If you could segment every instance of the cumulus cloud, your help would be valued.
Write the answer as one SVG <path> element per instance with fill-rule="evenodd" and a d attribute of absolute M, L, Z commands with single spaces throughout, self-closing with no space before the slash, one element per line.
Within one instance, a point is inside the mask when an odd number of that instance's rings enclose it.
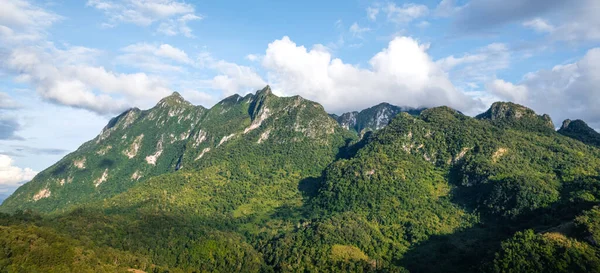
<path fill-rule="evenodd" d="M 0 154 L 0 187 L 15 187 L 20 185 L 24 182 L 31 180 L 38 173 L 29 168 L 22 168 L 14 166 L 14 162 L 12 158 L 4 154 Z"/>
<path fill-rule="evenodd" d="M 192 5 L 184 2 L 172 0 L 128 0 L 118 1 L 96 0 L 88 0 L 87 5 L 102 11 L 108 17 L 109 21 L 103 25 L 109 27 L 114 26 L 119 23 L 130 23 L 141 26 L 149 26 L 156 22 L 160 22 L 158 29 L 159 32 L 170 36 L 180 34 L 190 37 L 192 36 L 192 30 L 188 27 L 188 22 L 202 19 L 202 17 L 195 14 L 195 10 Z"/>
<path fill-rule="evenodd" d="M 155 76 L 150 76 L 144 73 L 134 73 L 130 74 L 113 72 L 93 63 L 101 52 L 95 49 L 77 46 L 67 46 L 63 49 L 56 47 L 53 43 L 43 40 L 45 29 L 51 26 L 60 16 L 52 14 L 23 1 L 12 1 L 6 5 L 10 8 L 11 15 L 0 11 L 0 22 L 5 28 L 16 29 L 20 28 L 23 32 L 35 34 L 36 39 L 24 41 L 14 37 L 2 37 L 11 42 L 0 45 L 2 56 L 0 60 L 0 71 L 7 75 L 13 75 L 16 81 L 29 84 L 34 87 L 38 94 L 46 100 L 57 104 L 86 109 L 102 114 L 113 114 L 121 111 L 133 104 L 144 105 L 149 101 L 154 101 L 171 93 L 167 87 L 167 83 Z M 182 51 L 168 45 L 161 45 L 155 49 L 154 53 L 159 56 L 185 62 L 189 60 Z M 6 101 L 3 95 L 2 102 Z"/>
<path fill-rule="evenodd" d="M 86 109 L 102 114 L 117 113 L 127 108 L 131 102 L 139 102 L 158 99 L 167 95 L 171 92 L 167 87 L 166 83 L 158 78 L 149 76 L 143 73 L 126 74 L 109 71 L 103 67 L 90 65 L 83 63 L 72 64 L 64 60 L 63 55 L 72 56 L 72 52 L 69 48 L 65 50 L 50 47 L 45 50 L 38 47 L 24 47 L 13 50 L 4 60 L 0 60 L 0 66 L 3 70 L 15 75 L 17 80 L 34 86 L 40 96 L 51 102 L 68 106 Z M 119 95 L 128 99 L 115 99 L 110 95 Z"/>
<path fill-rule="evenodd" d="M 527 104 L 528 90 L 526 86 L 522 85 L 515 85 L 512 83 L 504 81 L 505 80 L 495 79 L 486 85 L 486 89 L 492 94 L 504 99 L 517 103 L 523 104 Z"/>
<path fill-rule="evenodd" d="M 266 83 L 255 70 L 249 67 L 236 64 L 221 60 L 210 64 L 211 68 L 219 72 L 220 74 L 214 77 L 211 82 L 212 88 L 223 91 L 223 94 L 227 96 L 237 93 L 244 93 L 254 91 L 266 85 Z"/>
<path fill-rule="evenodd" d="M 316 101 L 324 105 L 328 111 L 339 112 L 366 108 L 383 101 L 413 107 L 447 105 L 460 109 L 470 108 L 474 101 L 455 88 L 448 78 L 446 73 L 432 60 L 426 51 L 427 47 L 408 37 L 398 37 L 392 40 L 387 47 L 370 59 L 368 69 L 345 63 L 341 60 L 333 57 L 329 52 L 318 47 L 308 50 L 303 46 L 298 46 L 286 36 L 269 44 L 262 64 L 276 93 L 287 95 L 299 95 Z"/>
<path fill-rule="evenodd" d="M 517 101 L 531 107 L 538 112 L 550 114 L 554 120 L 555 124 L 560 124 L 561 120 L 579 118 L 588 122 L 595 128 L 600 128 L 600 88 L 600 48 L 595 48 L 588 51 L 586 55 L 576 62 L 571 64 L 555 66 L 550 70 L 542 70 L 527 74 L 522 81 L 517 84 L 508 83 L 500 80 L 494 82 L 489 86 L 489 91 L 504 99 Z"/>

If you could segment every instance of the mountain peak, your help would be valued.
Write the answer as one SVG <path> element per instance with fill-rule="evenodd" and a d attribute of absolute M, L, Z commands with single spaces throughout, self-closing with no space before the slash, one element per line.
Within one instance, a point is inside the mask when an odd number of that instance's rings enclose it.
<path fill-rule="evenodd" d="M 364 130 L 369 131 L 374 130 L 378 130 L 384 127 L 397 115 L 402 112 L 406 112 L 412 115 L 417 115 L 424 109 L 416 109 L 408 107 L 400 107 L 384 102 L 383 102 L 376 105 L 360 111 L 361 112 L 356 111 L 344 113 L 338 116 L 334 114 L 331 115 L 341 126 L 349 130 L 352 130 L 360 133 Z"/>
<path fill-rule="evenodd" d="M 485 112 L 476 116 L 477 119 L 488 120 L 498 123 L 514 123 L 516 122 L 521 123 L 522 127 L 530 127 L 532 122 L 538 125 L 541 125 L 541 128 L 554 130 L 554 125 L 551 119 L 547 114 L 537 115 L 535 111 L 522 105 L 509 102 L 496 102 Z"/>
<path fill-rule="evenodd" d="M 170 95 L 166 97 L 165 97 L 158 102 L 157 106 L 161 107 L 162 106 L 174 106 L 183 104 L 186 105 L 192 105 L 182 97 L 181 94 L 175 91 Z"/>
<path fill-rule="evenodd" d="M 494 102 L 491 106 L 486 112 L 477 116 L 478 119 L 484 119 L 495 120 L 509 118 L 520 119 L 524 117 L 529 117 L 536 116 L 536 113 L 531 109 L 521 105 L 510 102 Z"/>
<path fill-rule="evenodd" d="M 560 129 L 561 130 L 565 130 L 570 129 L 568 128 L 572 126 L 571 125 L 572 122 L 574 126 L 575 125 L 580 122 L 582 123 L 578 125 L 582 125 L 586 127 L 587 127 L 587 124 L 584 122 L 580 120 L 577 120 L 573 121 L 569 119 L 565 119 L 567 120 L 564 120 Z M 572 127 L 573 129 L 575 126 Z M 580 127 L 578 126 L 576 126 L 576 127 Z"/>
<path fill-rule="evenodd" d="M 587 144 L 596 146 L 600 147 L 600 134 L 590 127 L 582 120 L 572 120 L 568 119 L 563 122 L 561 127 L 557 132 L 561 134 L 574 139 L 578 140 Z"/>
<path fill-rule="evenodd" d="M 257 91 L 256 93 L 257 97 L 259 95 L 265 96 L 272 95 L 272 91 L 270 86 L 268 85 L 266 86 L 262 89 Z"/>

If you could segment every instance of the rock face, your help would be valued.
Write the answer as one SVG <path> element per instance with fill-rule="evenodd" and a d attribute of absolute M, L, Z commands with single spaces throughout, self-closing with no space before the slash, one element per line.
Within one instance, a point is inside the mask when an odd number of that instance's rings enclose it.
<path fill-rule="evenodd" d="M 538 115 L 531 109 L 521 105 L 509 102 L 496 102 L 485 112 L 475 117 L 478 119 L 491 121 L 497 125 L 526 129 L 533 129 L 545 131 L 554 131 L 555 127 L 550 117 L 546 114 Z"/>
<path fill-rule="evenodd" d="M 266 147 L 296 143 L 307 143 L 293 145 L 311 145 L 317 147 L 325 147 L 333 153 L 330 146 L 344 144 L 343 139 L 352 135 L 341 127 L 324 110 L 320 104 L 298 97 L 278 97 L 272 94 L 269 86 L 245 97 L 234 95 L 226 98 L 210 109 L 190 104 L 176 92 L 158 102 L 155 107 L 148 110 L 133 108 L 110 120 L 98 136 L 38 175 L 30 182 L 19 188 L 0 208 L 6 211 L 32 208 L 42 211 L 54 211 L 78 204 L 111 197 L 151 178 L 163 174 L 175 172 L 185 166 L 185 171 L 209 166 L 213 156 L 221 157 L 235 147 L 252 145 Z"/>
<path fill-rule="evenodd" d="M 420 109 L 405 107 L 400 107 L 386 103 L 382 103 L 375 106 L 359 111 L 348 112 L 339 116 L 332 114 L 331 116 L 344 128 L 355 131 L 362 134 L 365 131 L 372 131 L 381 129 L 387 125 L 395 116 L 402 112 L 406 112 L 412 115 L 418 115 L 424 109 Z"/>
<path fill-rule="evenodd" d="M 563 122 L 562 127 L 558 130 L 558 134 L 559 133 L 566 136 L 580 141 L 593 146 L 600 147 L 600 134 L 593 129 L 588 126 L 584 121 L 580 120 L 575 120 L 573 121 L 568 119 Z"/>

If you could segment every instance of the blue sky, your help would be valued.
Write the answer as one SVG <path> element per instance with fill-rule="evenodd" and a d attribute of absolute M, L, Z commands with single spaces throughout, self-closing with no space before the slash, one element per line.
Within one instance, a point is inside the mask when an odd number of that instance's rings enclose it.
<path fill-rule="evenodd" d="M 221 99 L 235 93 L 245 94 L 270 84 L 277 95 L 299 95 L 323 104 L 328 111 L 336 113 L 362 109 L 384 101 L 403 106 L 424 107 L 447 105 L 472 115 L 484 111 L 492 102 L 500 100 L 517 102 L 551 115 L 557 127 L 565 119 L 583 119 L 596 128 L 600 128 L 600 48 L 600 0 L 535 0 L 291 1 L 88 0 L 82 1 L 0 0 L 0 194 L 7 193 L 99 133 L 109 118 L 130 107 L 148 108 L 173 91 L 178 91 L 191 102 L 209 107 Z"/>

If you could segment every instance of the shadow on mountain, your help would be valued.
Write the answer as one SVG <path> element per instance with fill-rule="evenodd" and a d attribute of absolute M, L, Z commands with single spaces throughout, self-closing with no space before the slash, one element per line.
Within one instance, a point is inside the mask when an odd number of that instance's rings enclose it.
<path fill-rule="evenodd" d="M 61 164 L 57 166 L 51 171 L 51 176 L 58 176 L 66 172 L 68 168 L 68 165 L 66 164 Z"/>
<path fill-rule="evenodd" d="M 355 156 L 359 150 L 368 144 L 373 133 L 374 132 L 370 131 L 365 133 L 363 137 L 357 142 L 352 142 L 355 140 L 351 139 L 346 139 L 346 142 L 344 146 L 340 148 L 336 156 L 336 160 L 341 159 L 349 159 Z"/>
<path fill-rule="evenodd" d="M 111 159 L 110 159 L 105 158 L 101 160 L 98 166 L 98 167 L 103 169 L 108 168 L 110 168 L 114 166 L 115 165 L 115 161 Z"/>
<path fill-rule="evenodd" d="M 480 216 L 481 224 L 449 234 L 432 236 L 427 240 L 411 248 L 398 263 L 412 272 L 481 272 L 493 262 L 494 254 L 501 248 L 501 242 L 510 238 L 518 231 L 530 229 L 537 233 L 551 232 L 559 232 L 569 236 L 575 236 L 572 221 L 576 216 L 598 204 L 597 202 L 573 198 L 574 193 L 586 190 L 600 196 L 600 185 L 589 181 L 600 181 L 598 177 L 592 176 L 569 183 L 564 183 L 560 193 L 561 198 L 550 206 L 528 211 L 513 217 L 509 217 L 491 213 L 475 207 L 476 202 L 483 202 L 483 199 L 467 200 L 463 197 L 487 191 L 490 183 L 468 187 L 457 187 L 453 193 L 453 202 L 459 204 L 467 211 L 471 213 L 476 213 Z"/>

